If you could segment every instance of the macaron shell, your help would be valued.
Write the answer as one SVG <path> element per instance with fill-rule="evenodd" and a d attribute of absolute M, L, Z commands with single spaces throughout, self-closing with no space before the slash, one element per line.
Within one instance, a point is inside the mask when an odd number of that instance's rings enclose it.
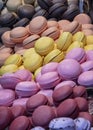
<path fill-rule="evenodd" d="M 93 70 L 93 61 L 87 61 L 81 64 L 81 65 L 83 72 L 88 71 L 89 71 Z"/>
<path fill-rule="evenodd" d="M 86 45 L 84 48 L 86 52 L 87 51 L 93 50 L 93 44 L 88 44 L 90 45 Z"/>
<path fill-rule="evenodd" d="M 0 66 L 4 65 L 4 63 L 6 60 L 11 54 L 9 53 L 0 53 Z"/>
<path fill-rule="evenodd" d="M 40 38 L 40 39 L 36 41 L 35 46 L 35 48 L 36 52 L 40 54 L 40 55 L 44 55 L 45 56 L 46 55 L 54 49 L 54 40 L 51 38 L 47 37 L 44 37 Z M 44 45 L 43 43 L 44 41 Z"/>
<path fill-rule="evenodd" d="M 47 21 L 47 24 L 48 28 L 53 27 L 58 27 L 58 25 L 59 27 L 58 22 L 54 21 L 50 20 L 52 21 Z"/>

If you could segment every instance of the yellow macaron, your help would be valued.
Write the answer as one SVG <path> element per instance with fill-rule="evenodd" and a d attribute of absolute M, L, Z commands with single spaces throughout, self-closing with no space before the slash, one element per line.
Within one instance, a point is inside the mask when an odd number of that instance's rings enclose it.
<path fill-rule="evenodd" d="M 37 75 L 41 72 L 42 67 L 38 68 L 34 73 L 34 77 L 36 80 Z"/>
<path fill-rule="evenodd" d="M 37 40 L 35 44 L 35 48 L 36 52 L 40 54 L 41 56 L 45 56 L 46 55 L 54 49 L 54 40 L 52 38 L 48 37 L 41 37 L 41 38 Z"/>
<path fill-rule="evenodd" d="M 42 64 L 46 64 L 50 62 L 59 62 L 63 60 L 64 58 L 64 53 L 62 52 L 58 49 L 55 49 L 52 51 L 47 55 L 46 55 L 44 59 L 44 63 Z"/>
<path fill-rule="evenodd" d="M 72 34 L 69 32 L 63 32 L 60 36 L 58 40 L 56 41 L 57 47 L 59 50 L 66 51 L 69 46 L 71 45 L 72 41 Z"/>
<path fill-rule="evenodd" d="M 21 55 L 17 54 L 12 54 L 14 55 L 9 56 L 5 62 L 4 65 L 14 64 L 18 66 L 20 66 L 22 63 L 22 59 Z"/>
<path fill-rule="evenodd" d="M 77 41 L 75 41 L 68 47 L 67 52 L 68 52 L 73 49 L 76 48 L 83 48 L 84 46 L 83 42 Z"/>
<path fill-rule="evenodd" d="M 86 45 L 84 48 L 86 51 L 93 50 L 93 44 L 88 44 L 90 45 Z"/>
<path fill-rule="evenodd" d="M 90 35 L 86 37 L 86 43 L 89 44 L 93 44 L 93 35 Z"/>
<path fill-rule="evenodd" d="M 29 48 L 31 49 L 27 49 L 23 55 L 23 59 L 27 58 L 33 54 L 35 53 L 36 55 L 37 51 L 36 53 L 35 48 Z"/>
<path fill-rule="evenodd" d="M 13 64 L 9 64 L 9 65 L 2 66 L 0 69 L 0 75 L 2 75 L 6 73 L 12 73 L 17 71 L 18 69 L 17 65 Z"/>
<path fill-rule="evenodd" d="M 73 41 L 76 41 L 83 42 L 85 46 L 86 44 L 86 37 L 84 33 L 82 32 L 78 32 L 74 34 L 73 37 Z"/>
<path fill-rule="evenodd" d="M 24 67 L 32 72 L 33 72 L 38 69 L 38 68 L 42 66 L 43 60 L 43 58 L 38 54 L 32 54 L 32 55 L 25 59 L 24 60 L 24 64 L 23 62 Z"/>

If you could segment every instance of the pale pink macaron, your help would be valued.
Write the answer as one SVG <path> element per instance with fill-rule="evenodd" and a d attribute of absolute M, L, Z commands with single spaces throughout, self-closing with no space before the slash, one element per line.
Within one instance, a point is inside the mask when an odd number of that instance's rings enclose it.
<path fill-rule="evenodd" d="M 59 63 L 58 68 L 58 72 L 61 77 L 62 78 L 66 80 L 73 80 L 77 79 L 80 74 L 81 74 L 82 70 L 80 65 L 79 62 L 75 61 L 77 60 L 71 59 L 67 59 L 63 60 L 63 61 Z"/>
<path fill-rule="evenodd" d="M 74 49 L 70 51 L 67 53 L 65 58 L 68 59 L 74 59 L 78 61 L 80 63 L 82 63 L 86 61 L 86 54 L 84 49 L 82 48 L 74 48 Z"/>
<path fill-rule="evenodd" d="M 88 71 L 89 71 L 93 70 L 93 61 L 87 61 L 83 63 L 82 62 L 81 67 L 83 72 Z"/>
<path fill-rule="evenodd" d="M 44 74 L 43 74 L 38 78 L 38 82 L 40 85 L 41 89 L 49 89 L 53 88 L 60 82 L 60 78 L 57 72 L 49 72 Z"/>
<path fill-rule="evenodd" d="M 23 81 L 25 82 L 21 82 L 16 85 L 15 89 L 16 93 L 18 96 L 19 97 L 29 97 L 37 93 L 39 90 L 37 83 L 33 81 Z"/>
<path fill-rule="evenodd" d="M 59 88 L 64 86 L 68 86 L 75 87 L 76 85 L 77 84 L 73 81 L 69 80 L 65 81 L 63 81 L 58 84 L 55 88 L 55 90 Z"/>
<path fill-rule="evenodd" d="M 29 98 L 20 98 L 13 101 L 13 106 L 17 106 L 20 105 L 24 107 L 26 110 L 26 104 Z"/>
<path fill-rule="evenodd" d="M 43 74 L 49 72 L 57 71 L 58 63 L 56 62 L 53 62 L 49 63 L 43 66 L 41 70 L 41 74 Z"/>
<path fill-rule="evenodd" d="M 11 106 L 13 101 L 15 100 L 15 92 L 12 90 L 7 89 L 3 89 L 1 90 L 0 91 L 0 106 Z"/>
<path fill-rule="evenodd" d="M 25 69 L 20 70 L 16 71 L 14 75 L 19 78 L 23 81 L 31 81 L 32 79 L 32 73 L 29 71 Z"/>

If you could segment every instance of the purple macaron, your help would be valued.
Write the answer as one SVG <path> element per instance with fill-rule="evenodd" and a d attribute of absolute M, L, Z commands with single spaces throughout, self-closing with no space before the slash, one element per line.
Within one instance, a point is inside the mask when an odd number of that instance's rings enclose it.
<path fill-rule="evenodd" d="M 74 49 L 70 51 L 67 53 L 65 58 L 68 59 L 74 59 L 80 63 L 84 63 L 82 62 L 86 61 L 86 54 L 84 49 L 82 48 L 74 48 Z"/>
<path fill-rule="evenodd" d="M 86 59 L 89 60 L 93 60 L 93 51 L 91 50 L 89 51 L 87 51 L 86 54 Z"/>
<path fill-rule="evenodd" d="M 80 65 L 76 60 L 72 59 L 67 59 L 63 60 L 63 61 L 59 63 L 58 68 L 58 72 L 61 77 L 66 80 L 72 80 L 77 79 L 80 74 L 81 74 L 82 70 Z"/>
<path fill-rule="evenodd" d="M 88 71 L 89 71 L 93 70 L 93 61 L 87 61 L 83 63 L 82 62 L 81 67 L 83 72 Z"/>

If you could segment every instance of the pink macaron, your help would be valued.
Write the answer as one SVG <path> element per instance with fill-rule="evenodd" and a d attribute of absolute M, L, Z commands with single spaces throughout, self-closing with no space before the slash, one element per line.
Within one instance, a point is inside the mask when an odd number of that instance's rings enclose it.
<path fill-rule="evenodd" d="M 15 100 L 15 92 L 12 90 L 6 89 L 2 89 L 4 90 L 0 90 L 0 106 L 11 106 L 13 101 Z"/>
<path fill-rule="evenodd" d="M 82 62 L 81 67 L 83 72 L 88 71 L 89 71 L 93 70 L 93 61 L 87 61 L 83 63 Z"/>
<path fill-rule="evenodd" d="M 78 61 L 79 63 L 83 63 L 86 59 L 86 54 L 83 48 L 74 48 L 74 49 L 68 52 L 65 58 L 68 59 L 74 59 Z"/>
<path fill-rule="evenodd" d="M 43 74 L 38 78 L 38 82 L 40 85 L 42 90 L 43 89 L 49 89 L 53 88 L 60 82 L 60 78 L 57 72 L 49 72 L 47 73 Z"/>
<path fill-rule="evenodd" d="M 21 82 L 21 79 L 15 76 L 13 75 L 15 74 L 5 74 L 7 75 L 3 75 L 1 78 L 0 76 L 0 84 L 1 84 L 3 88 L 8 89 L 15 89 L 16 85 L 20 82 Z"/>
<path fill-rule="evenodd" d="M 19 78 L 23 81 L 31 81 L 32 79 L 32 73 L 29 71 L 25 69 L 21 69 L 23 70 L 19 70 L 15 72 L 15 76 Z"/>
<path fill-rule="evenodd" d="M 25 82 L 21 82 L 17 84 L 15 90 L 19 98 L 20 97 L 29 97 L 37 93 L 39 90 L 37 83 L 33 81 L 23 81 Z"/>
<path fill-rule="evenodd" d="M 49 63 L 43 66 L 41 70 L 41 74 L 46 74 L 44 73 L 50 72 L 57 71 L 58 63 L 54 62 L 50 62 L 52 63 Z"/>
<path fill-rule="evenodd" d="M 72 59 L 67 59 L 63 60 L 63 61 L 59 63 L 58 68 L 58 72 L 61 77 L 66 80 L 72 80 L 77 79 L 80 74 L 81 74 L 82 70 L 80 65 L 76 60 Z"/>
<path fill-rule="evenodd" d="M 86 54 L 86 59 L 89 60 L 93 60 L 93 51 L 91 50 L 89 51 L 87 51 Z"/>
<path fill-rule="evenodd" d="M 82 73 L 78 78 L 78 84 L 88 87 L 89 87 L 93 86 L 93 71 L 86 71 Z"/>
<path fill-rule="evenodd" d="M 68 86 L 75 87 L 76 85 L 77 84 L 73 81 L 69 80 L 65 81 L 63 81 L 58 84 L 55 88 L 55 90 L 59 88 L 64 86 Z"/>

